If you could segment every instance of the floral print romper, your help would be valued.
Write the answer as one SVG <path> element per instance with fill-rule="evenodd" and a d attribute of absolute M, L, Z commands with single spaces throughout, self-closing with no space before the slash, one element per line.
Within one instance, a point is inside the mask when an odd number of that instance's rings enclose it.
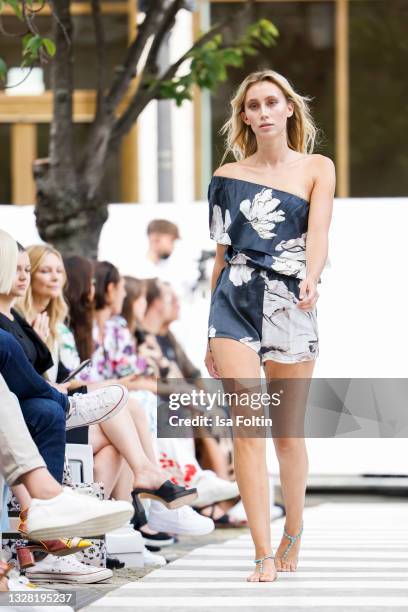
<path fill-rule="evenodd" d="M 292 363 L 316 359 L 318 355 L 318 335 L 316 309 L 305 311 L 298 308 L 300 280 L 306 277 L 306 243 L 309 203 L 304 199 L 291 193 L 239 179 L 213 175 L 208 191 L 210 236 L 217 242 L 227 246 L 224 258 L 227 263 L 220 274 L 211 298 L 208 337 L 232 338 L 245 344 L 258 353 L 262 362 L 269 360 L 285 363 Z"/>

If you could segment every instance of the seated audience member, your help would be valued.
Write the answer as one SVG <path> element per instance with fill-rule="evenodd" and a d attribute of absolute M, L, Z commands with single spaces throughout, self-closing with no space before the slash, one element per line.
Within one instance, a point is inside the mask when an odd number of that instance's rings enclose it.
<path fill-rule="evenodd" d="M 0 374 L 0 498 L 3 488 L 2 476 L 10 486 L 24 485 L 30 497 L 30 505 L 21 515 L 27 535 L 36 540 L 45 540 L 49 538 L 73 537 L 78 532 L 88 536 L 97 535 L 124 524 L 131 516 L 133 512 L 132 507 L 127 502 L 102 502 L 94 498 L 78 494 L 60 485 L 47 470 L 45 463 L 31 437 L 25 422 L 16 396 L 10 392 L 2 376 Z M 0 561 L 0 591 L 8 591 L 35 590 L 34 586 L 16 572 L 6 562 Z M 98 575 L 98 579 L 103 579 L 101 568 L 89 568 L 88 572 Z M 0 500 L 0 516 L 3 502 Z M 62 540 L 54 539 L 55 545 Z"/>
<path fill-rule="evenodd" d="M 87 357 L 86 348 L 92 345 L 89 339 L 93 339 L 92 367 L 81 377 L 91 382 L 104 381 L 106 376 L 111 380 L 129 380 L 129 389 L 133 389 L 133 377 L 136 389 L 140 378 L 145 378 L 150 383 L 154 383 L 154 378 L 137 375 L 139 367 L 134 342 L 124 319 L 118 316 L 121 310 L 125 294 L 122 279 L 116 268 L 107 262 L 97 262 L 95 266 L 95 319 L 93 326 L 89 316 L 78 319 L 82 306 L 92 294 L 91 289 L 92 278 L 83 258 L 67 258 L 68 281 L 66 295 L 71 314 L 71 324 L 75 335 L 81 339 L 84 350 L 82 357 Z M 126 425 L 125 432 L 118 431 L 118 442 L 113 442 L 122 454 L 127 449 L 123 444 L 123 439 L 129 437 L 129 449 L 135 446 L 138 436 L 142 439 L 141 447 L 131 461 L 127 459 L 128 463 L 133 466 L 142 461 L 145 452 L 150 463 L 149 468 L 152 479 L 160 473 L 152 443 L 151 437 L 147 427 L 139 427 L 142 415 L 139 410 L 134 412 L 129 408 L 136 425 Z M 102 425 L 103 432 L 111 439 L 112 422 L 107 432 Z M 186 499 L 192 499 L 196 494 L 187 495 Z M 139 386 L 143 387 L 143 381 Z M 181 500 L 179 495 L 178 504 Z"/>
<path fill-rule="evenodd" d="M 11 389 L 19 399 L 29 429 L 49 470 L 58 481 L 62 481 L 65 451 L 65 430 L 111 417 L 123 407 L 127 398 L 127 390 L 119 385 L 96 392 L 68 398 L 57 389 L 50 386 L 40 375 L 52 362 L 51 355 L 39 336 L 29 325 L 12 307 L 15 298 L 23 294 L 29 281 L 29 260 L 23 248 L 17 249 L 17 244 L 6 232 L 0 232 L 0 245 L 2 253 L 2 286 L 0 286 L 0 370 Z M 90 546 L 91 542 L 78 538 L 68 540 L 45 541 L 32 544 L 18 551 L 20 564 L 24 559 L 33 562 L 32 551 L 53 552 L 50 558 L 55 559 L 54 555 L 64 555 L 72 554 Z M 78 573 L 81 569 L 81 581 L 94 582 L 111 576 L 97 573 L 87 566 L 73 561 L 67 559 L 60 563 L 58 559 L 54 562 L 59 564 L 57 575 L 59 579 L 63 578 L 61 563 L 69 566 L 69 571 Z M 13 490 L 22 508 L 31 506 L 31 499 L 24 485 L 13 486 Z M 20 526 L 22 533 L 26 531 L 23 520 Z M 34 369 L 28 358 L 38 368 L 39 372 Z M 42 566 L 36 566 L 36 572 L 41 572 Z M 41 564 L 49 564 L 47 557 Z"/>
<path fill-rule="evenodd" d="M 117 269 L 108 262 L 97 262 L 95 266 L 95 317 L 92 331 L 94 348 L 91 369 L 82 377 L 90 381 L 110 379 L 130 380 L 129 386 L 131 397 L 135 396 L 138 403 L 149 414 L 156 410 L 157 402 L 154 393 L 157 387 L 156 379 L 149 374 L 145 374 L 140 370 L 145 365 L 138 359 L 135 349 L 135 342 L 125 320 L 120 316 L 125 296 L 124 280 Z M 189 507 L 179 508 L 172 514 L 164 509 L 155 500 L 151 502 L 148 520 L 148 527 L 158 531 L 170 531 L 174 533 L 198 535 L 208 533 L 214 528 L 213 522 L 205 521 Z M 147 429 L 145 436 L 145 451 L 160 471 L 153 446 L 150 433 Z M 113 493 L 118 496 L 118 486 Z M 121 496 L 124 488 L 120 488 Z"/>
<path fill-rule="evenodd" d="M 120 385 L 107 389 L 108 393 L 84 394 L 72 397 L 68 397 L 47 383 L 34 368 L 32 363 L 38 367 L 40 371 L 47 366 L 51 358 L 46 347 L 33 329 L 13 311 L 12 305 L 19 292 L 25 290 L 26 282 L 21 275 L 26 279 L 27 262 L 23 251 L 18 252 L 17 243 L 7 233 L 0 230 L 0 246 L 2 258 L 0 285 L 0 366 L 1 372 L 10 389 L 19 399 L 28 427 L 39 447 L 53 476 L 61 482 L 63 466 L 66 428 L 70 429 L 91 422 L 103 420 L 121 409 L 126 402 L 125 390 Z"/>
<path fill-rule="evenodd" d="M 126 322 L 127 326 L 131 333 L 136 344 L 136 353 L 139 359 L 140 367 L 146 371 L 153 372 L 156 377 L 165 378 L 169 370 L 169 362 L 164 356 L 153 335 L 147 338 L 142 326 L 142 322 L 146 313 L 147 303 L 146 295 L 147 281 L 127 276 L 125 276 L 125 284 L 126 296 L 123 303 L 122 312 L 122 317 Z"/>

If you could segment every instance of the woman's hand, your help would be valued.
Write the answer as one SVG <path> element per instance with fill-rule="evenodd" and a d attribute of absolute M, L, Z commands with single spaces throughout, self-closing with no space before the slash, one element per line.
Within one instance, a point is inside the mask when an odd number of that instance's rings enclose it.
<path fill-rule="evenodd" d="M 33 328 L 43 341 L 45 344 L 48 339 L 50 334 L 48 313 L 44 312 L 37 315 L 32 324 Z"/>
<path fill-rule="evenodd" d="M 211 377 L 214 378 L 219 379 L 221 378 L 217 370 L 215 362 L 209 346 L 207 346 L 207 349 L 204 362 Z"/>
<path fill-rule="evenodd" d="M 54 383 L 50 382 L 49 384 L 56 389 L 61 393 L 65 395 L 68 393 L 69 385 L 69 383 Z"/>
<path fill-rule="evenodd" d="M 313 278 L 307 277 L 300 282 L 299 286 L 300 292 L 299 296 L 300 300 L 297 304 L 297 308 L 307 311 L 312 310 L 315 306 L 319 295 L 317 291 L 317 281 Z"/>
<path fill-rule="evenodd" d="M 157 379 L 153 376 L 146 376 L 138 374 L 132 374 L 127 376 L 119 378 L 117 382 L 126 386 L 129 391 L 146 390 L 152 391 L 153 393 L 157 393 Z"/>
<path fill-rule="evenodd" d="M 154 377 L 145 376 L 141 375 L 136 375 L 133 379 L 128 382 L 127 387 L 129 391 L 145 390 L 150 391 L 155 394 L 157 394 L 157 379 Z"/>

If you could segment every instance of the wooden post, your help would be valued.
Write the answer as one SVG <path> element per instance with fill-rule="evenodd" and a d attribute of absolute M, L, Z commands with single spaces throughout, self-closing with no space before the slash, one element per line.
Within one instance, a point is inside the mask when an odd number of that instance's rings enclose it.
<path fill-rule="evenodd" d="M 12 203 L 19 204 L 35 204 L 35 185 L 32 166 L 37 154 L 37 130 L 35 124 L 30 124 L 20 123 L 11 125 L 11 158 L 12 188 Z"/>
<path fill-rule="evenodd" d="M 336 79 L 335 95 L 336 103 L 336 158 L 337 180 L 337 197 L 349 197 L 350 193 L 350 189 L 349 166 L 350 162 L 349 147 L 349 0 L 336 0 L 336 63 L 335 67 Z"/>

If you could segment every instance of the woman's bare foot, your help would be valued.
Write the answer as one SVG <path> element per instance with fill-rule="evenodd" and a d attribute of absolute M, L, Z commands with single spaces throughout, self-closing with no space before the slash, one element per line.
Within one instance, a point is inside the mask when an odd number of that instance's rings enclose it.
<path fill-rule="evenodd" d="M 281 558 L 291 541 L 284 534 L 275 555 L 275 563 L 277 571 L 293 572 L 297 570 L 298 557 L 300 548 L 300 537 L 294 542 L 285 559 Z M 287 533 L 293 536 L 299 533 L 301 527 L 290 530 L 285 527 Z"/>
<path fill-rule="evenodd" d="M 277 572 L 275 566 L 274 559 L 265 559 L 263 562 L 263 573 L 260 573 L 260 564 L 256 564 L 256 568 L 252 574 L 247 578 L 247 582 L 274 582 L 277 578 Z"/>
<path fill-rule="evenodd" d="M 168 479 L 163 471 L 155 466 L 142 468 L 137 474 L 133 483 L 134 488 L 140 488 L 157 489 Z"/>
<path fill-rule="evenodd" d="M 144 525 L 138 529 L 143 535 L 157 535 L 158 533 L 158 532 L 149 528 L 147 524 L 145 525 Z"/>

